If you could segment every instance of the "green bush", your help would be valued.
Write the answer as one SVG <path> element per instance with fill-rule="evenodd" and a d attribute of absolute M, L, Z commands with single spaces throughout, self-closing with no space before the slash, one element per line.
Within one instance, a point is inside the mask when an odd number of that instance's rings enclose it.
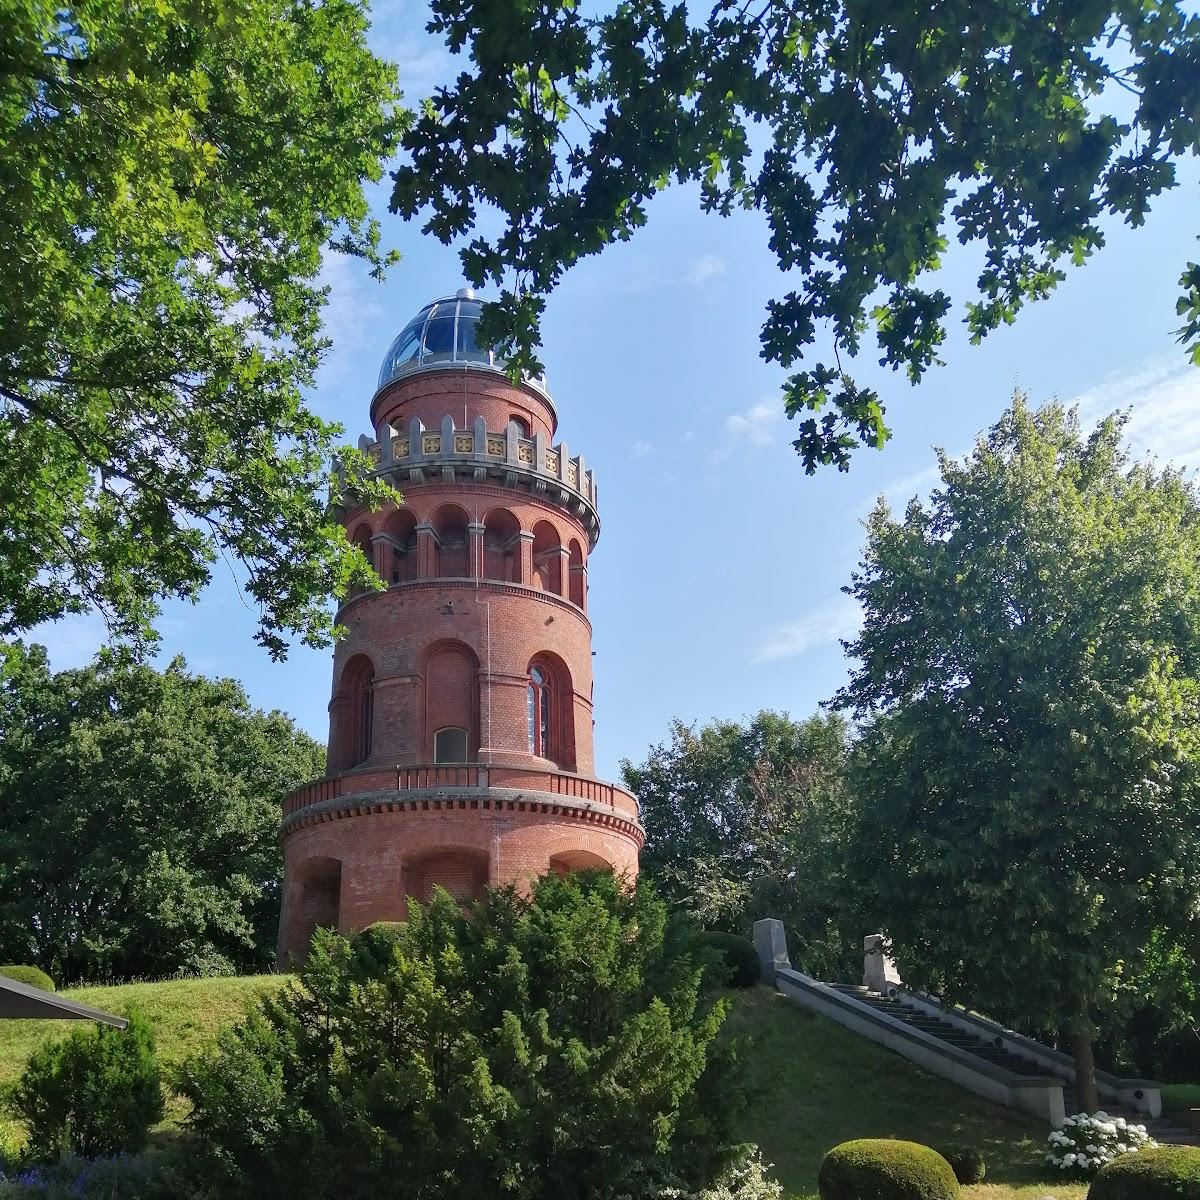
<path fill-rule="evenodd" d="M 0 975 L 13 980 L 33 987 L 52 992 L 56 990 L 54 981 L 48 974 L 36 966 L 22 965 L 2 965 L 0 969 Z"/>
<path fill-rule="evenodd" d="M 353 961 L 360 970 L 365 969 L 369 972 L 374 968 L 387 966 L 392 960 L 394 948 L 400 943 L 406 923 L 391 921 L 380 921 L 372 924 L 355 934 L 351 940 L 351 953 Z"/>
<path fill-rule="evenodd" d="M 949 1163 L 936 1151 L 926 1146 L 906 1141 L 882 1139 L 860 1139 L 836 1145 L 825 1157 L 820 1167 L 818 1186 L 821 1200 L 925 1200 L 955 1200 L 959 1195 L 959 1185 Z"/>
<path fill-rule="evenodd" d="M 223 1032 L 215 1049 L 185 1063 L 179 1075 L 205 1183 L 214 1197 L 285 1196 L 290 1200 L 373 1200 L 385 1196 L 496 1196 L 503 1191 L 530 1200 L 588 1196 L 648 1196 L 644 1182 L 662 1177 L 689 1195 L 717 1185 L 733 1151 L 739 1090 L 736 1055 L 718 1036 L 728 1001 L 702 995 L 692 957 L 667 940 L 668 910 L 648 886 L 631 890 L 607 871 L 537 879 L 530 897 L 499 888 L 466 908 L 439 888 L 428 905 L 413 905 L 387 961 L 373 967 L 334 932 L 319 930 L 295 985 L 262 1000 L 244 1022 Z"/>
<path fill-rule="evenodd" d="M 723 984 L 737 988 L 753 987 L 761 979 L 761 965 L 753 943 L 749 939 L 736 934 L 721 932 L 706 932 L 697 936 L 697 945 L 702 949 L 711 951 L 723 967 L 724 973 Z"/>
<path fill-rule="evenodd" d="M 1200 1148 L 1181 1146 L 1168 1146 L 1120 1156 L 1103 1168 L 1093 1181 L 1087 1194 L 1087 1200 L 1200 1200 Z"/>
<path fill-rule="evenodd" d="M 948 1144 L 933 1147 L 950 1165 L 959 1184 L 981 1184 L 986 1178 L 986 1162 L 981 1152 L 976 1147 L 960 1144 Z"/>
<path fill-rule="evenodd" d="M 69 1154 L 90 1158 L 138 1150 L 145 1144 L 150 1127 L 164 1116 L 163 1094 L 150 1025 L 135 1015 L 124 1030 L 104 1025 L 76 1031 L 64 1040 L 45 1044 L 34 1052 L 12 1094 L 11 1109 L 26 1124 L 29 1154 L 36 1160 L 54 1160 Z"/>

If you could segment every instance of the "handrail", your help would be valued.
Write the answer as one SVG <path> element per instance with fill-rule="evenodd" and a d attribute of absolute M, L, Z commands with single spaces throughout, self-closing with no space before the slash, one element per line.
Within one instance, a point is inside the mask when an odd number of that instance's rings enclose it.
<path fill-rule="evenodd" d="M 395 790 L 399 792 L 457 788 L 519 788 L 550 793 L 618 810 L 618 796 L 635 801 L 631 794 L 614 784 L 571 773 L 513 766 L 468 763 L 464 764 L 418 764 L 394 767 Z M 304 808 L 363 791 L 358 781 L 362 775 L 389 775 L 385 768 L 378 771 L 337 775 L 316 780 L 295 789 L 282 800 L 283 816 L 288 817 Z"/>

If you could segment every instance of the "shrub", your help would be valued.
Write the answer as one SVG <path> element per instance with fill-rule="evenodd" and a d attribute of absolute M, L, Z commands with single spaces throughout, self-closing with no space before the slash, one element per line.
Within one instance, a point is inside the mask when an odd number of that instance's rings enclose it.
<path fill-rule="evenodd" d="M 1088 1200 L 1200 1200 L 1200 1148 L 1181 1146 L 1169 1146 L 1124 1155 L 1103 1168 L 1092 1183 L 1087 1194 Z"/>
<path fill-rule="evenodd" d="M 72 1156 L 51 1164 L 29 1167 L 11 1174 L 0 1183 L 0 1196 L 5 1200 L 185 1200 L 198 1194 L 190 1189 L 166 1156 L 160 1154 L 131 1156 L 123 1155 L 91 1159 Z"/>
<path fill-rule="evenodd" d="M 369 973 L 374 968 L 386 967 L 391 962 L 394 948 L 400 943 L 405 926 L 404 922 L 380 921 L 372 924 L 355 934 L 351 941 L 351 954 L 356 964 L 361 964 Z"/>
<path fill-rule="evenodd" d="M 986 1162 L 981 1152 L 973 1146 L 958 1144 L 950 1144 L 934 1147 L 950 1165 L 959 1184 L 975 1184 L 982 1183 L 986 1176 Z"/>
<path fill-rule="evenodd" d="M 137 1150 L 145 1144 L 150 1127 L 162 1118 L 165 1108 L 151 1027 L 135 1014 L 125 1030 L 103 1025 L 75 1032 L 65 1039 L 41 1046 L 34 1053 L 13 1092 L 10 1106 L 27 1127 L 29 1154 L 36 1159 L 49 1160 L 73 1153 L 89 1158 Z"/>
<path fill-rule="evenodd" d="M 33 987 L 52 992 L 56 990 L 54 981 L 48 974 L 36 966 L 22 965 L 2 965 L 0 969 L 0 975 L 13 980 Z"/>
<path fill-rule="evenodd" d="M 959 1185 L 949 1164 L 937 1151 L 917 1143 L 886 1139 L 860 1139 L 836 1145 L 825 1157 L 820 1167 L 818 1186 L 821 1200 L 860 1200 L 868 1196 L 875 1200 L 955 1200 L 959 1195 Z"/>
<path fill-rule="evenodd" d="M 698 936 L 697 943 L 701 948 L 712 951 L 719 959 L 725 973 L 723 983 L 736 988 L 748 988 L 758 983 L 761 977 L 761 966 L 756 949 L 750 940 L 740 935 L 722 932 L 707 932 Z"/>
<path fill-rule="evenodd" d="M 1101 1109 L 1093 1115 L 1081 1114 L 1067 1118 L 1060 1129 L 1053 1130 L 1049 1135 L 1045 1162 L 1065 1174 L 1086 1178 L 1092 1177 L 1103 1167 L 1121 1155 L 1154 1147 L 1158 1144 L 1147 1134 L 1144 1125 L 1128 1123 L 1123 1117 L 1111 1118 Z"/>
<path fill-rule="evenodd" d="M 730 1073 L 736 1056 L 716 1040 L 728 1002 L 702 996 L 692 959 L 668 945 L 666 907 L 645 885 L 631 890 L 608 872 L 539 878 L 528 898 L 506 887 L 465 908 L 441 889 L 427 906 L 413 905 L 386 963 L 356 958 L 346 938 L 319 930 L 295 985 L 260 1002 L 242 1024 L 224 1032 L 215 1050 L 184 1064 L 178 1085 L 194 1106 L 190 1118 L 206 1183 L 216 1196 L 279 1195 L 294 1200 L 362 1200 L 403 1195 L 490 1196 L 509 1191 L 527 1200 L 628 1193 L 644 1200 L 650 1179 L 695 1192 L 714 1185 L 732 1155 L 738 1086 Z"/>

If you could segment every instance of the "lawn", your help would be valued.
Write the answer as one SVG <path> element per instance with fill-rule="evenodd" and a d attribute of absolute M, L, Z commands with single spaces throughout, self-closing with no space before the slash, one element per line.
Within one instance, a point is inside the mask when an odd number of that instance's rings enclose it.
<path fill-rule="evenodd" d="M 755 1039 L 749 1061 L 753 1100 L 743 1126 L 746 1140 L 758 1142 L 790 1200 L 816 1200 L 816 1177 L 823 1154 L 838 1142 L 859 1137 L 896 1137 L 930 1144 L 964 1142 L 978 1146 L 988 1163 L 988 1182 L 963 1190 L 964 1200 L 1083 1200 L 1086 1185 L 1065 1184 L 1041 1174 L 1045 1127 L 985 1102 L 795 1004 L 764 986 L 738 994 L 729 1027 L 736 1033 Z"/>
<path fill-rule="evenodd" d="M 1193 1108 L 1200 1108 L 1200 1084 L 1170 1084 L 1162 1086 L 1162 1096 L 1164 1111 L 1171 1113 L 1178 1113 L 1182 1114 Z"/>

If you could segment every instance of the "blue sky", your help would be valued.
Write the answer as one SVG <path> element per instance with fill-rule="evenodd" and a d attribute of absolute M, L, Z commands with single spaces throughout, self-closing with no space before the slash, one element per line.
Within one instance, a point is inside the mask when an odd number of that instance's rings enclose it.
<path fill-rule="evenodd" d="M 805 717 L 842 682 L 847 668 L 838 640 L 855 628 L 855 609 L 841 592 L 862 545 L 862 519 L 881 492 L 897 507 L 935 481 L 934 446 L 959 454 L 1000 414 L 1018 385 L 1034 399 L 1077 400 L 1088 420 L 1125 406 L 1131 409 L 1130 438 L 1135 452 L 1200 466 L 1200 377 L 1173 338 L 1178 275 L 1198 255 L 1195 199 L 1200 173 L 1188 163 L 1181 187 L 1163 201 L 1140 232 L 1113 226 L 1107 247 L 1044 302 L 975 348 L 958 325 L 977 262 L 969 250 L 950 254 L 940 282 L 959 301 L 940 367 L 915 389 L 862 356 L 856 370 L 885 397 L 893 438 L 881 452 L 860 450 L 849 473 L 804 474 L 778 396 L 784 372 L 758 358 L 758 334 L 767 300 L 788 289 L 769 252 L 762 221 L 750 213 L 724 220 L 699 213 L 694 193 L 679 188 L 658 198 L 640 235 L 577 267 L 548 302 L 543 355 L 566 442 L 598 472 L 602 534 L 590 565 L 590 611 L 594 626 L 597 769 L 613 779 L 621 757 L 640 759 L 675 717 L 697 722 L 775 708 Z M 368 430 L 367 411 L 380 361 L 392 337 L 427 300 L 462 285 L 456 254 L 388 216 L 383 187 L 377 193 L 386 236 L 405 256 L 382 286 L 345 260 L 327 264 L 328 326 L 334 345 L 311 402 L 322 415 L 344 423 L 349 440 Z M 197 606 L 171 604 L 162 618 L 162 660 L 182 652 L 193 670 L 239 678 L 256 704 L 287 711 L 316 738 L 325 739 L 331 654 L 295 648 L 286 664 L 275 664 L 251 641 L 256 618 L 227 574 L 218 577 Z M 414 101 L 445 72 L 447 59 L 421 31 L 425 17 L 417 5 L 383 5 L 373 35 L 376 49 L 399 63 L 403 84 Z M 99 622 L 83 617 L 37 631 L 58 668 L 86 662 L 100 641 Z"/>

